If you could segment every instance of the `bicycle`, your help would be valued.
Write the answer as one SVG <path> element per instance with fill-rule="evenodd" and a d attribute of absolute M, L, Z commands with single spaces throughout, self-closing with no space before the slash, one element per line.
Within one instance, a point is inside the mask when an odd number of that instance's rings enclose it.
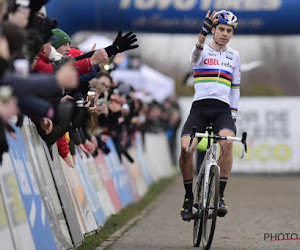
<path fill-rule="evenodd" d="M 216 224 L 217 212 L 219 205 L 219 189 L 220 169 L 217 162 L 217 143 L 221 140 L 239 141 L 243 144 L 241 155 L 240 157 L 243 158 L 247 149 L 246 139 L 247 133 L 243 131 L 242 138 L 226 136 L 213 135 L 212 123 L 207 128 L 208 134 L 196 132 L 197 128 L 194 126 L 190 135 L 190 143 L 187 152 L 191 152 L 193 140 L 196 137 L 208 139 L 207 150 L 195 183 L 194 190 L 194 202 L 193 211 L 194 217 L 193 240 L 193 247 L 199 247 L 202 238 L 203 249 L 209 249 L 213 239 Z M 213 141 L 211 144 L 211 138 Z"/>

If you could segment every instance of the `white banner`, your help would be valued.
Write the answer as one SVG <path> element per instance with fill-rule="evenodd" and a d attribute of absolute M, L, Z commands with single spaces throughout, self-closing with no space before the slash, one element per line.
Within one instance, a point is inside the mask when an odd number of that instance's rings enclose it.
<path fill-rule="evenodd" d="M 247 142 L 248 144 L 248 152 L 245 158 L 241 160 L 238 157 L 237 146 L 236 144 L 234 152 L 235 158 L 233 168 L 234 172 L 269 173 L 275 173 L 300 172 L 300 156 L 298 147 L 299 135 L 298 131 L 300 112 L 298 108 L 300 105 L 300 98 L 294 97 L 260 98 L 255 98 L 242 98 L 238 113 L 237 123 L 238 137 L 245 130 L 248 134 Z"/>

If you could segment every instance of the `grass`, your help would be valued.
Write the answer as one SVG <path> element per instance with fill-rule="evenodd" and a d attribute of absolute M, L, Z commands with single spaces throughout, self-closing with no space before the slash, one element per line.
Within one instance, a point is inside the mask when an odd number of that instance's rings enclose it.
<path fill-rule="evenodd" d="M 150 203 L 156 199 L 158 195 L 164 191 L 166 187 L 170 185 L 174 180 L 174 176 L 169 178 L 165 178 L 153 184 L 149 189 L 146 195 L 137 202 L 129 205 L 121 210 L 118 214 L 113 215 L 107 220 L 102 228 L 96 233 L 85 238 L 83 244 L 76 249 L 80 250 L 93 250 L 99 246 L 103 242 L 108 238 L 115 232 L 125 225 L 128 221 L 136 216 L 147 207 Z"/>

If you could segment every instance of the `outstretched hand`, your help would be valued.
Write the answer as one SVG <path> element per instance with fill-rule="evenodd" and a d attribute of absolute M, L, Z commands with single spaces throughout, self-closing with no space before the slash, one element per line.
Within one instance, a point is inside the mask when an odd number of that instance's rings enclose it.
<path fill-rule="evenodd" d="M 110 57 L 117 54 L 125 51 L 134 49 L 139 47 L 139 45 L 138 44 L 134 44 L 137 40 L 136 35 L 131 31 L 126 34 L 123 37 L 122 34 L 122 30 L 119 30 L 118 34 L 115 40 L 112 45 L 106 48 L 105 49 Z"/>
<path fill-rule="evenodd" d="M 131 31 L 126 34 L 123 37 L 122 34 L 122 30 L 119 30 L 118 34 L 113 44 L 117 46 L 119 50 L 119 53 L 124 51 L 134 49 L 138 47 L 138 45 L 137 44 L 133 45 L 133 43 L 137 41 L 136 35 Z"/>

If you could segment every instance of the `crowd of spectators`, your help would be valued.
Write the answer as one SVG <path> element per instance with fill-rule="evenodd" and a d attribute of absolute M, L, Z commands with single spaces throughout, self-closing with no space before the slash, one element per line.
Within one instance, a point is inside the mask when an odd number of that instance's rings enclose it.
<path fill-rule="evenodd" d="M 130 162 L 134 161 L 127 151 L 131 143 L 133 133 L 138 130 L 145 132 L 167 132 L 174 164 L 176 164 L 176 156 L 174 143 L 176 143 L 176 132 L 180 122 L 180 114 L 178 105 L 175 97 L 168 98 L 164 104 L 144 102 L 141 98 L 137 98 L 136 92 L 132 87 L 117 82 L 103 68 L 115 55 L 138 47 L 136 35 L 132 32 L 124 34 L 121 30 L 117 33 L 116 38 L 110 46 L 100 49 L 91 48 L 91 51 L 85 54 L 73 45 L 68 33 L 58 28 L 59 20 L 50 19 L 46 16 L 45 5 L 49 0 L 0 0 L 0 125 L 0 158 L 2 162 L 2 153 L 8 151 L 8 146 L 6 142 L 5 132 L 13 135 L 14 127 L 10 124 L 12 117 L 18 116 L 16 125 L 22 127 L 24 114 L 34 123 L 41 137 L 46 143 L 51 153 L 52 145 L 57 144 L 59 154 L 70 167 L 75 167 L 75 160 L 76 148 L 88 156 L 96 156 L 99 148 L 107 155 L 111 150 L 106 146 L 106 139 L 111 136 L 121 158 L 122 153 Z"/>

